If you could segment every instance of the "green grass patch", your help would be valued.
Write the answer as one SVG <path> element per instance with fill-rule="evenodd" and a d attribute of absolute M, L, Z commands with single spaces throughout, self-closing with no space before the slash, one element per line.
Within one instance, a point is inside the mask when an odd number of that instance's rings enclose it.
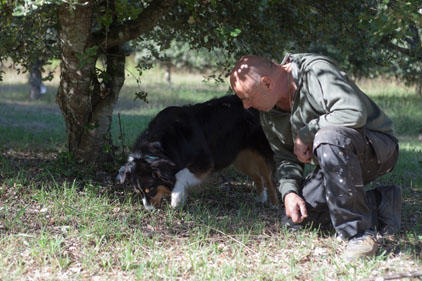
<path fill-rule="evenodd" d="M 47 94 L 37 101 L 29 101 L 25 78 L 8 72 L 0 90 L 0 280 L 34 279 L 39 280 L 326 280 L 355 280 L 421 271 L 422 225 L 422 145 L 418 138 L 422 130 L 422 98 L 415 95 L 414 90 L 386 81 L 367 81 L 361 86 L 392 118 L 400 142 L 400 157 L 393 172 L 377 180 L 374 184 L 397 184 L 403 186 L 404 194 L 402 231 L 394 240 L 382 239 L 379 255 L 375 258 L 346 263 L 339 257 L 346 244 L 336 241 L 333 230 L 313 228 L 293 232 L 283 227 L 280 220 L 282 211 L 254 202 L 255 191 L 249 179 L 229 168 L 220 175 L 211 176 L 198 190 L 193 190 L 183 210 L 172 210 L 165 201 L 161 209 L 150 212 L 145 210 L 137 194 L 113 183 L 115 172 L 105 173 L 77 163 L 66 151 L 66 138 L 63 118 L 55 102 L 57 79 L 47 83 Z M 164 82 L 164 72 L 158 68 L 145 72 L 140 86 L 129 72 L 113 117 L 112 134 L 116 144 L 120 145 L 119 113 L 126 144 L 130 146 L 155 114 L 166 106 L 196 103 L 224 95 L 228 86 L 202 82 L 203 77 L 196 74 L 174 73 L 171 86 Z M 134 93 L 140 90 L 149 92 L 148 103 L 134 99 Z"/>

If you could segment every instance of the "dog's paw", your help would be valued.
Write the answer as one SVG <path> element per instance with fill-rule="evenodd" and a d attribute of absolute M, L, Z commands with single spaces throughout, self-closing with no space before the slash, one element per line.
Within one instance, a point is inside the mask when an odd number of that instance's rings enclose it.
<path fill-rule="evenodd" d="M 155 210 L 155 207 L 153 205 L 149 204 L 146 198 L 143 198 L 142 201 L 144 206 L 146 210 L 150 211 Z"/>
<path fill-rule="evenodd" d="M 268 198 L 267 191 L 265 188 L 262 192 L 255 197 L 255 200 L 260 203 L 264 203 L 267 202 Z"/>
<path fill-rule="evenodd" d="M 171 207 L 174 208 L 182 208 L 184 205 L 186 199 L 185 192 L 172 192 L 171 197 Z"/>

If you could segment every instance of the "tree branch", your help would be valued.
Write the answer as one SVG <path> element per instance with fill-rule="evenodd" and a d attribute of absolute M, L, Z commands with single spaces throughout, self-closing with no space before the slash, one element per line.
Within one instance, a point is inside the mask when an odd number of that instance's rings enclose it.
<path fill-rule="evenodd" d="M 177 0 L 157 0 L 152 2 L 149 6 L 140 13 L 136 19 L 126 22 L 122 24 L 111 27 L 108 33 L 108 36 L 106 37 L 103 32 L 100 32 L 93 34 L 94 42 L 99 45 L 101 49 L 105 50 L 111 47 L 119 45 L 130 40 L 134 39 L 140 35 L 149 31 L 153 29 L 159 19 L 172 7 L 173 7 Z"/>
<path fill-rule="evenodd" d="M 406 41 L 410 46 L 409 50 L 410 49 L 414 52 L 419 49 L 420 49 L 421 43 L 421 42 L 418 29 L 417 28 L 412 22 L 408 27 L 410 32 L 412 36 L 409 38 L 405 38 Z"/>
<path fill-rule="evenodd" d="M 385 41 L 385 39 L 381 41 L 384 44 L 388 47 L 392 49 L 407 55 L 411 55 L 411 51 L 409 49 L 396 45 L 387 39 Z"/>

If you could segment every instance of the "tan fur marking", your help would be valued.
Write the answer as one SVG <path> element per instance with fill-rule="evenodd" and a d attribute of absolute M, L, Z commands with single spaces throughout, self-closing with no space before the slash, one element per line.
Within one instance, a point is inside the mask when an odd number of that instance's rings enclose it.
<path fill-rule="evenodd" d="M 261 194 L 264 189 L 264 185 L 266 187 L 271 204 L 275 206 L 279 206 L 279 202 L 274 184 L 272 178 L 272 173 L 273 169 L 261 155 L 254 151 L 250 150 L 244 150 L 239 153 L 234 162 L 233 165 L 237 170 L 247 175 L 255 182 L 257 189 L 258 194 Z"/>
<path fill-rule="evenodd" d="M 165 186 L 161 185 L 157 187 L 157 193 L 154 197 L 150 199 L 150 202 L 154 207 L 159 208 L 161 204 L 162 198 L 166 196 L 170 196 L 171 194 L 171 193 L 170 189 Z"/>

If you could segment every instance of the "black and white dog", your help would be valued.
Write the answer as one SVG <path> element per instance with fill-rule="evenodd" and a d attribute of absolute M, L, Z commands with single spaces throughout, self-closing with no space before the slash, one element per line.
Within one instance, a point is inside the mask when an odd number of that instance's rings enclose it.
<path fill-rule="evenodd" d="M 273 154 L 259 122 L 259 114 L 255 109 L 245 110 L 240 99 L 233 94 L 198 104 L 178 107 L 174 106 L 168 107 L 161 111 L 150 123 L 147 129 L 139 136 L 125 165 L 120 168 L 117 178 L 121 183 L 128 182 L 134 186 L 135 190 L 142 193 L 144 206 L 148 209 L 153 209 L 161 204 L 162 196 L 171 195 L 171 207 L 181 207 L 185 202 L 188 188 L 197 185 L 212 172 L 218 171 L 232 164 L 235 168 L 249 176 L 256 183 L 258 194 L 257 199 L 262 202 L 267 201 L 267 191 L 272 205 L 277 206 L 278 202 L 276 191 L 272 181 L 273 163 Z"/>

